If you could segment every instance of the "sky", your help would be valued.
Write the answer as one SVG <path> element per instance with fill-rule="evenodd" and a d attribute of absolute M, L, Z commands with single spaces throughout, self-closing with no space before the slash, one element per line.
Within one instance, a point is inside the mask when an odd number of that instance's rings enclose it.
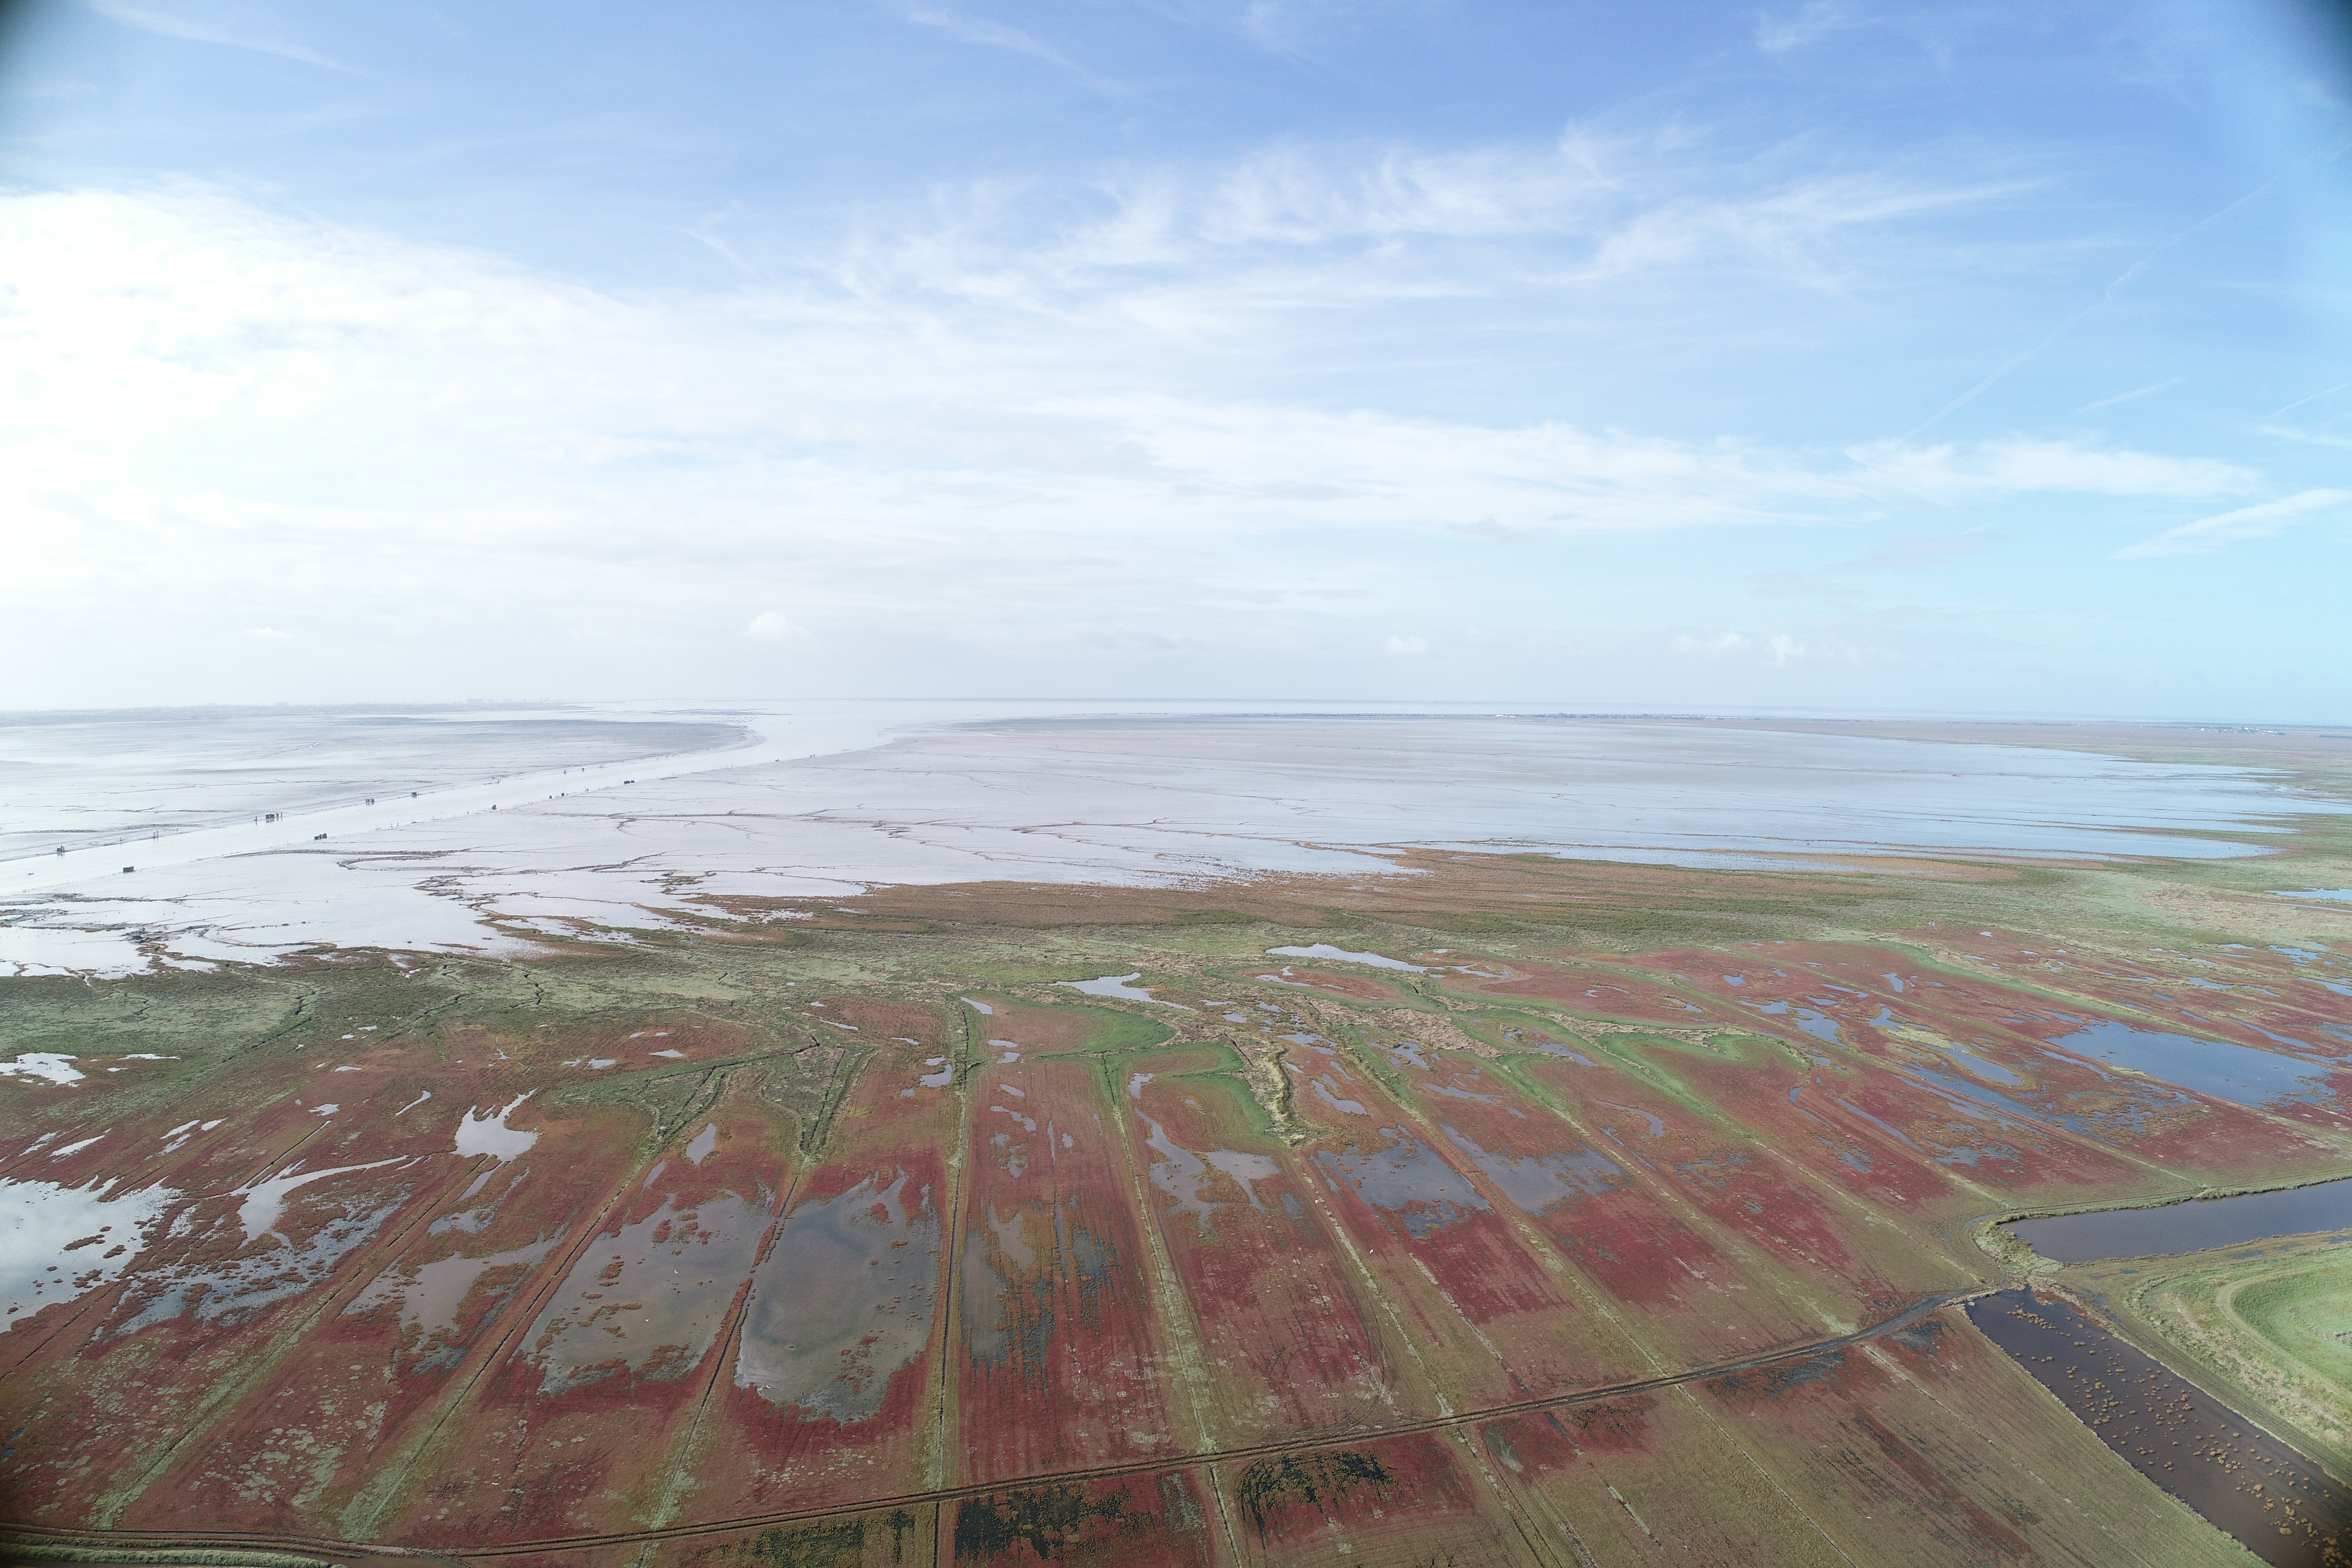
<path fill-rule="evenodd" d="M 0 16 L 0 707 L 661 697 L 1273 698 L 1556 703 L 1565 710 L 2067 715 L 2334 723 L 2352 706 L 2352 31 L 2342 12 L 2285 0 L 1996 0 L 1925 5 L 1256 0 L 410 5 L 42 0 Z"/>

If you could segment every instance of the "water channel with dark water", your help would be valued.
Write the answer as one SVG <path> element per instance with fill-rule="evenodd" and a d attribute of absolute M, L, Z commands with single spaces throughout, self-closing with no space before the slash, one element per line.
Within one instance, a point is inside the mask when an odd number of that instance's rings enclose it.
<path fill-rule="evenodd" d="M 2155 1207 L 2085 1213 L 2016 1222 L 2004 1227 L 2043 1257 L 2063 1263 L 2082 1263 L 2125 1258 L 2200 1251 L 2276 1237 L 2352 1230 L 2352 1177 L 2295 1188 L 2184 1202 Z"/>
<path fill-rule="evenodd" d="M 1982 1298 L 1966 1308 L 1970 1319 L 2136 1468 L 2275 1568 L 2340 1568 L 2352 1563 L 2352 1496 L 2315 1465 L 2059 1300 L 2020 1289 Z"/>

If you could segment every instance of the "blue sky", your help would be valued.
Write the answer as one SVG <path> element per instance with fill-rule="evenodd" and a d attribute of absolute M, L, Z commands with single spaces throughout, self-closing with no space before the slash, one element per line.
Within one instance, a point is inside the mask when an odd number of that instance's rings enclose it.
<path fill-rule="evenodd" d="M 5 705 L 657 695 L 1273 696 L 2341 721 L 2351 718 L 2352 56 L 2326 12 L 2270 2 L 1940 5 L 1321 3 L 339 5 L 54 0 L 14 12 L 0 68 L 0 507 L 15 519 L 0 609 L 16 634 Z"/>

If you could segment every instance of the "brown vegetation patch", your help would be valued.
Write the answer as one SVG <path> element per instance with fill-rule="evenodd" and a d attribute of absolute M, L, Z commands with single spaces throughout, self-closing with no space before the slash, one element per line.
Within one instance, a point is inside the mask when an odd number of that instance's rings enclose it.
<path fill-rule="evenodd" d="M 1852 870 L 1822 873 L 1817 858 L 1792 858 L 1790 870 L 1709 870 L 1559 858 L 1530 854 L 1469 854 L 1407 849 L 1389 853 L 1390 872 L 1238 878 L 1199 886 L 1134 887 L 992 882 L 878 888 L 863 895 L 817 901 L 715 899 L 712 903 L 749 919 L 792 910 L 812 917 L 790 922 L 793 931 L 925 929 L 933 923 L 1024 927 L 1250 924 L 1339 930 L 1373 919 L 1448 933 L 1509 932 L 1532 925 L 1572 928 L 1651 945 L 1713 928 L 1738 936 L 1743 919 L 1831 902 L 1878 899 L 1898 891 L 1886 879 L 1931 875 L 2006 882 L 2019 874 L 2002 868 L 1904 859 L 1856 860 Z"/>

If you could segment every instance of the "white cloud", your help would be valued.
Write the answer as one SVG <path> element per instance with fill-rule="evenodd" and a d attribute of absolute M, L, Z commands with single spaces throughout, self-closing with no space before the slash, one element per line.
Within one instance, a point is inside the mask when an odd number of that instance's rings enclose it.
<path fill-rule="evenodd" d="M 1908 496 L 1940 504 L 1975 498 L 2029 493 L 2074 493 L 2128 497 L 2197 498 L 2241 493 L 2259 487 L 2261 475 L 2241 466 L 2205 458 L 2183 458 L 2133 450 L 2092 448 L 2069 441 L 2019 437 L 1971 445 L 1917 447 L 1896 442 L 1870 443 L 1849 449 L 1863 485 L 1876 493 Z"/>
<path fill-rule="evenodd" d="M 839 547 L 876 526 L 961 536 L 972 524 L 1163 536 L 1287 526 L 1622 530 L 1833 520 L 1893 494 L 1938 500 L 2049 489 L 2120 494 L 2209 494 L 2251 486 L 2254 476 L 2225 465 L 2049 443 L 1856 450 L 1851 464 L 1727 441 L 1684 442 L 1548 423 L 1512 427 L 1118 392 L 1135 343 L 1089 317 L 1004 347 L 985 331 L 946 332 L 928 310 L 779 289 L 698 298 L 622 300 L 482 257 L 278 217 L 207 192 L 21 195 L 0 205 L 0 245 L 16 289 L 0 335 L 16 369 L 9 424 L 33 467 L 103 511 L 173 507 L 242 532 L 290 506 L 329 532 L 429 509 L 480 548 L 528 542 L 555 549 L 593 512 L 624 532 L 690 474 L 699 538 L 664 547 L 721 551 L 750 534 L 815 536 Z M 483 536 L 486 509 L 507 520 Z"/>
<path fill-rule="evenodd" d="M 131 608 L 153 628 L 266 627 L 290 603 L 335 601 L 338 628 L 483 648 L 486 626 L 554 659 L 630 657 L 664 636 L 702 647 L 713 623 L 758 641 L 809 636 L 813 655 L 850 646 L 835 628 L 953 627 L 929 635 L 1024 649 L 1234 647 L 1233 628 L 1328 648 L 1332 637 L 1300 628 L 1345 599 L 1368 640 L 1431 610 L 1429 583 L 1399 562 L 1478 531 L 1545 550 L 1575 537 L 1877 523 L 1892 505 L 1956 506 L 2039 494 L 2189 499 L 2258 489 L 2261 476 L 2226 463 L 2054 441 L 1862 447 L 1844 454 L 1547 423 L 1479 423 L 1231 395 L 1153 322 L 1076 288 L 1052 295 L 1040 264 L 1001 303 L 950 311 L 926 276 L 833 289 L 805 276 L 706 295 L 604 293 L 501 259 L 278 215 L 214 191 L 182 188 L 0 196 L 0 510 L 13 523 L 0 617 L 77 626 Z M 1517 221 L 1413 175 L 1380 198 L 1300 220 L 1337 226 Z M 1277 230 L 1286 196 L 1248 221 Z M 306 653 L 337 639 L 306 627 Z"/>
<path fill-rule="evenodd" d="M 1743 654 L 1753 646 L 1749 638 L 1736 631 L 1726 631 L 1711 637 L 1679 636 L 1674 639 L 1673 647 L 1677 653 L 1685 655 L 1723 656 Z"/>
<path fill-rule="evenodd" d="M 266 626 L 258 626 L 247 629 L 242 635 L 250 639 L 278 641 L 291 640 L 291 634 L 276 628 Z"/>
<path fill-rule="evenodd" d="M 1431 647 L 1426 639 L 1418 636 L 1391 635 L 1386 638 L 1384 646 L 1386 651 L 1392 656 L 1418 657 L 1427 655 Z"/>
<path fill-rule="evenodd" d="M 1973 531 L 1956 534 L 1927 536 L 1895 532 L 1878 549 L 1862 557 L 1840 563 L 1831 570 L 1842 572 L 1904 572 L 1927 570 L 1978 552 L 1989 542 L 1989 535 Z"/>
<path fill-rule="evenodd" d="M 2115 552 L 2116 558 L 2138 558 L 2212 553 L 2237 541 L 2274 536 L 2316 514 L 2352 503 L 2352 490 L 2315 488 L 2282 500 L 2243 508 L 2192 521 Z"/>
<path fill-rule="evenodd" d="M 754 640 L 772 642 L 786 642 L 806 640 L 810 633 L 781 614 L 774 612 L 763 612 L 754 616 L 744 628 L 743 635 Z"/>

